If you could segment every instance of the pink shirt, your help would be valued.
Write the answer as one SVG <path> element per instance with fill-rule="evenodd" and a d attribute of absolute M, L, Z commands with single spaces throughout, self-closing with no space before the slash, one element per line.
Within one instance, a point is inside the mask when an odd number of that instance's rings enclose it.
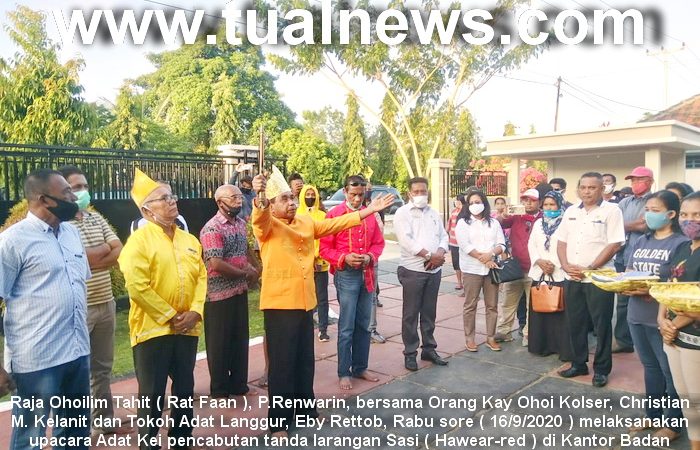
<path fill-rule="evenodd" d="M 330 272 L 334 274 L 336 270 L 345 270 L 345 256 L 352 253 L 370 255 L 371 261 L 364 269 L 365 285 L 370 293 L 374 291 L 374 268 L 383 250 L 385 244 L 383 234 L 374 215 L 370 215 L 362 221 L 360 225 L 347 229 L 336 234 L 324 237 L 320 241 L 320 256 L 330 263 Z M 328 219 L 354 212 L 343 203 L 333 208 L 327 215 Z"/>

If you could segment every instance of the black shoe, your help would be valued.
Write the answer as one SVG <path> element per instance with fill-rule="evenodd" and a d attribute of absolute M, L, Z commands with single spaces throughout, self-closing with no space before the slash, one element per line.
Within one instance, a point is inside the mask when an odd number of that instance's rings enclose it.
<path fill-rule="evenodd" d="M 587 375 L 589 372 L 587 367 L 584 367 L 578 368 L 572 365 L 569 369 L 563 370 L 559 372 L 558 371 L 559 375 L 565 378 L 569 378 L 578 376 Z"/>
<path fill-rule="evenodd" d="M 330 338 L 326 331 L 322 331 L 318 333 L 318 338 L 320 342 L 327 342 L 331 339 Z"/>
<path fill-rule="evenodd" d="M 422 352 L 421 355 L 421 360 L 428 361 L 430 361 L 437 365 L 441 366 L 445 366 L 448 365 L 448 361 L 447 361 L 440 357 L 438 353 L 437 352 L 433 350 L 434 351 Z"/>
<path fill-rule="evenodd" d="M 613 347 L 611 351 L 613 353 L 633 353 L 635 349 L 631 346 L 622 346 L 616 345 L 618 346 Z"/>
<path fill-rule="evenodd" d="M 383 307 L 383 304 L 378 300 L 376 304 L 377 307 Z"/>
<path fill-rule="evenodd" d="M 603 387 L 607 384 L 608 380 L 608 376 L 606 375 L 595 373 L 592 379 L 592 385 L 596 387 Z"/>
<path fill-rule="evenodd" d="M 405 356 L 405 368 L 410 371 L 416 371 L 418 370 L 418 366 L 415 357 L 411 356 Z"/>

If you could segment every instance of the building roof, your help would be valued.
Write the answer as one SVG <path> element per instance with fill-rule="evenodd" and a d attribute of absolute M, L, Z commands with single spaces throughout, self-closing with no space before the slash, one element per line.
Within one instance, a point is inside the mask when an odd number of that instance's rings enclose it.
<path fill-rule="evenodd" d="M 700 128 L 700 94 L 686 99 L 654 115 L 647 117 L 639 122 L 646 122 L 670 120 L 675 120 L 689 124 Z"/>

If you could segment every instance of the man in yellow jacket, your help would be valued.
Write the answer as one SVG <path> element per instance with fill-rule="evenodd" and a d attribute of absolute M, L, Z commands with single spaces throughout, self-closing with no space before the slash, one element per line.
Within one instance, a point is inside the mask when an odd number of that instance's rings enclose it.
<path fill-rule="evenodd" d="M 331 339 L 327 333 L 329 311 L 328 284 L 329 280 L 328 272 L 329 270 L 329 263 L 320 256 L 320 240 L 316 239 L 315 242 L 314 277 L 318 316 L 318 339 L 322 342 L 327 342 Z M 301 190 L 299 196 L 300 203 L 297 212 L 297 216 L 309 215 L 316 222 L 323 221 L 326 217 L 326 212 L 320 208 L 320 198 L 317 189 L 312 185 L 304 185 Z"/>
<path fill-rule="evenodd" d="M 368 208 L 330 220 L 316 222 L 308 215 L 297 216 L 297 205 L 291 190 L 282 176 L 273 172 L 269 192 L 265 192 L 269 183 L 263 175 L 256 176 L 253 181 L 253 188 L 256 193 L 266 193 L 255 199 L 252 217 L 253 231 L 261 246 L 261 255 L 263 267 L 260 300 L 260 308 L 263 312 L 269 362 L 270 432 L 277 438 L 287 436 L 287 429 L 295 424 L 295 416 L 318 417 L 313 390 L 314 372 L 314 345 L 312 312 L 317 303 L 314 281 L 315 240 L 360 224 L 360 220 L 390 206 L 394 196 L 377 197 Z M 294 407 L 281 407 L 275 404 L 277 398 Z"/>
<path fill-rule="evenodd" d="M 137 168 L 131 195 L 148 223 L 130 236 L 118 259 L 130 298 L 129 328 L 140 401 L 138 411 L 139 421 L 148 422 L 155 421 L 162 416 L 163 402 L 156 400 L 164 398 L 168 375 L 172 380 L 172 395 L 180 400 L 173 405 L 170 416 L 175 424 L 169 431 L 168 436 L 178 439 L 178 447 L 191 448 L 192 426 L 179 426 L 183 419 L 190 424 L 193 413 L 192 408 L 183 407 L 193 398 L 195 360 L 207 287 L 207 273 L 202 258 L 202 250 L 197 238 L 174 225 L 178 214 L 176 200 L 169 185 L 155 182 Z M 160 448 L 156 436 L 159 430 L 158 426 L 139 427 L 140 449 Z"/>

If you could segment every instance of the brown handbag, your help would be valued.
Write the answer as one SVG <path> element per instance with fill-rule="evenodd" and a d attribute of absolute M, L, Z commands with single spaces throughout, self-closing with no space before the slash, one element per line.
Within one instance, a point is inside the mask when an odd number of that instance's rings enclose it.
<path fill-rule="evenodd" d="M 559 286 L 554 285 L 554 280 L 550 274 L 550 282 L 545 281 L 543 274 L 538 283 L 531 288 L 531 304 L 533 312 L 546 313 L 559 312 L 564 310 L 563 288 Z"/>

